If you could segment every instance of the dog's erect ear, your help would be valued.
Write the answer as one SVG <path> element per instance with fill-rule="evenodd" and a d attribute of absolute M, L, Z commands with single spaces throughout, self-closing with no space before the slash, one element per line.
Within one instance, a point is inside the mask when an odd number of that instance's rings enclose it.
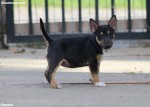
<path fill-rule="evenodd" d="M 98 25 L 95 20 L 91 19 L 90 20 L 90 24 L 89 22 L 91 31 L 93 33 L 98 29 Z"/>
<path fill-rule="evenodd" d="M 113 15 L 110 19 L 108 24 L 111 26 L 109 27 L 111 27 L 115 30 L 116 30 L 117 24 L 117 20 L 116 15 Z"/>

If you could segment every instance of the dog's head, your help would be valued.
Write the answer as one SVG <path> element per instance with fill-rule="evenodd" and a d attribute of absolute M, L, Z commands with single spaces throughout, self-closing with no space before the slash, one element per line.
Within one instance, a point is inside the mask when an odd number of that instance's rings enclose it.
<path fill-rule="evenodd" d="M 96 36 L 95 38 L 97 43 L 101 46 L 102 46 L 103 49 L 110 49 L 112 47 L 113 43 L 114 36 L 114 32 L 117 26 L 117 19 L 115 15 L 113 15 L 110 19 L 108 23 L 108 25 L 103 25 L 99 26 L 95 20 L 91 19 L 90 20 L 90 28 L 92 33 Z"/>

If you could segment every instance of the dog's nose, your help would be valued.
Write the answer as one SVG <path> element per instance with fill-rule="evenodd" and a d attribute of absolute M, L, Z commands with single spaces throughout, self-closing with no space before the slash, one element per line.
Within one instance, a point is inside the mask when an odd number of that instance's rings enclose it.
<path fill-rule="evenodd" d="M 105 46 L 109 46 L 110 44 L 109 40 L 108 42 L 107 40 L 105 43 Z"/>
<path fill-rule="evenodd" d="M 109 40 L 105 40 L 104 42 L 105 46 L 109 46 L 110 45 L 110 41 Z"/>
<path fill-rule="evenodd" d="M 110 49 L 111 48 L 111 44 L 109 40 L 105 40 L 104 43 L 104 49 Z"/>

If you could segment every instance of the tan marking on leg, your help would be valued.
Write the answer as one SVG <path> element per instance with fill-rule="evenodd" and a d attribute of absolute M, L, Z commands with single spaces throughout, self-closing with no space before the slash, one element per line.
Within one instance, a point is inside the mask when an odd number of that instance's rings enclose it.
<path fill-rule="evenodd" d="M 97 87 L 102 87 L 106 86 L 106 84 L 102 82 L 100 82 L 99 76 L 99 72 L 100 62 L 102 61 L 103 57 L 103 56 L 99 54 L 99 55 L 96 56 L 96 58 L 98 62 L 97 68 L 97 72 L 94 73 L 94 71 L 91 71 L 93 69 L 90 68 L 92 78 L 93 79 L 90 79 L 91 84 Z M 90 67 L 90 66 L 89 65 L 89 67 Z"/>
<path fill-rule="evenodd" d="M 98 82 L 100 81 L 99 78 L 99 73 L 97 74 L 92 74 L 91 72 L 92 79 L 90 79 L 91 84 L 93 85 Z"/>
<path fill-rule="evenodd" d="M 54 77 L 59 66 L 62 64 L 63 60 L 62 61 L 61 60 L 56 68 L 55 68 L 53 73 L 52 74 L 50 84 L 53 88 L 59 88 L 57 82 L 56 82 Z"/>
<path fill-rule="evenodd" d="M 94 74 L 93 72 L 95 71 L 92 72 L 91 70 L 92 81 L 91 79 L 91 84 L 94 84 L 100 81 L 99 76 L 99 70 L 100 64 L 103 58 L 103 55 L 99 54 L 96 56 L 97 62 L 98 60 L 97 73 Z"/>
<path fill-rule="evenodd" d="M 91 71 L 91 68 L 90 70 L 92 78 L 93 79 L 90 79 L 91 84 L 93 85 L 98 82 L 100 81 L 99 78 L 99 64 L 97 70 L 98 70 L 97 73 L 92 73 L 96 71 Z"/>
<path fill-rule="evenodd" d="M 96 83 L 100 81 L 99 78 L 99 73 L 97 74 L 91 74 L 93 79 L 92 83 L 94 83 L 92 84 Z"/>

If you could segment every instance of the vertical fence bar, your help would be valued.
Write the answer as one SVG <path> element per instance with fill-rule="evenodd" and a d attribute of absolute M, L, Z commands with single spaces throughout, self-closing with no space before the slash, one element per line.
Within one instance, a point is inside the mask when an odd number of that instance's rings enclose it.
<path fill-rule="evenodd" d="M 65 33 L 66 32 L 66 28 L 65 17 L 65 5 L 64 0 L 62 0 L 62 33 Z"/>
<path fill-rule="evenodd" d="M 12 4 L 7 4 L 6 7 L 6 27 L 7 25 L 6 29 L 6 33 L 8 38 L 7 39 L 9 43 L 11 41 L 9 39 L 13 38 L 15 34 L 14 27 L 14 11 L 13 13 L 14 9 L 14 5 Z M 8 2 L 11 0 L 6 0 L 6 2 Z M 11 1 L 12 3 L 13 1 L 14 0 Z"/>
<path fill-rule="evenodd" d="M 114 15 L 115 2 L 114 0 L 111 0 L 111 14 Z"/>
<path fill-rule="evenodd" d="M 98 23 L 99 21 L 99 17 L 98 4 L 98 0 L 95 0 L 95 19 Z"/>
<path fill-rule="evenodd" d="M 128 31 L 131 32 L 131 25 L 132 27 L 131 20 L 131 2 L 132 1 L 128 0 Z"/>
<path fill-rule="evenodd" d="M 45 11 L 46 23 L 46 30 L 49 34 L 49 23 L 48 18 L 49 20 L 48 11 L 48 0 L 45 0 Z"/>
<path fill-rule="evenodd" d="M 147 17 L 146 15 L 147 20 L 146 18 L 147 26 L 147 32 L 149 32 L 150 34 L 150 8 L 149 3 L 150 5 L 150 0 L 146 0 L 146 13 Z"/>
<path fill-rule="evenodd" d="M 28 11 L 29 15 L 28 13 L 29 19 L 29 34 L 33 34 L 33 30 L 32 19 L 32 5 L 31 0 L 28 0 Z"/>
<path fill-rule="evenodd" d="M 3 26 L 2 28 L 3 25 L 2 20 L 3 22 L 2 11 L 2 3 L 0 6 L 0 38 L 1 40 L 1 35 L 3 35 Z M 1 0 L 0 0 L 0 4 L 1 2 Z"/>
<path fill-rule="evenodd" d="M 78 11 L 79 15 L 78 19 L 79 17 L 79 21 L 78 24 L 79 22 L 78 26 L 78 30 L 81 34 L 82 30 L 82 17 L 81 4 L 81 0 L 78 0 Z"/>

